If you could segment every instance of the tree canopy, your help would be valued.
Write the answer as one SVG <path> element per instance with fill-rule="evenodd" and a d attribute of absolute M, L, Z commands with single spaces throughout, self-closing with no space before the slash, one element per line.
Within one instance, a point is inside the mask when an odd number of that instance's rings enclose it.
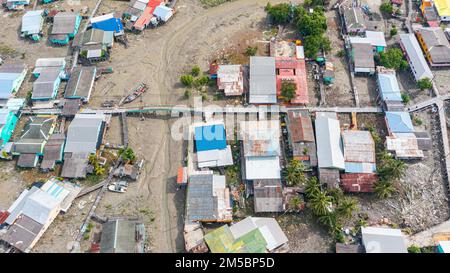
<path fill-rule="evenodd" d="M 295 83 L 291 81 L 283 81 L 281 87 L 281 94 L 286 102 L 287 102 L 295 98 L 296 92 L 297 87 Z"/>
<path fill-rule="evenodd" d="M 291 18 L 291 8 L 290 4 L 286 3 L 283 3 L 272 6 L 269 2 L 266 7 L 266 11 L 270 17 L 274 24 L 286 24 L 290 22 Z"/>
<path fill-rule="evenodd" d="M 331 50 L 331 46 L 330 42 L 328 38 L 322 35 L 310 35 L 312 36 L 308 36 L 304 39 L 305 41 L 304 46 L 305 56 L 309 58 L 316 58 L 318 53 L 321 49 L 327 52 Z"/>
<path fill-rule="evenodd" d="M 393 69 L 398 70 L 406 70 L 408 67 L 408 63 L 405 59 L 402 50 L 398 48 L 391 48 L 385 52 L 381 52 L 380 55 L 380 61 L 381 63 L 384 67 Z"/>
<path fill-rule="evenodd" d="M 296 9 L 297 26 L 300 32 L 304 37 L 312 35 L 320 35 L 324 34 L 327 29 L 326 18 L 324 13 L 322 9 L 318 8 L 319 7 L 314 8 L 312 13 L 309 13 L 306 9 L 299 5 Z"/>
<path fill-rule="evenodd" d="M 432 84 L 431 79 L 427 78 L 424 78 L 417 81 L 417 87 L 421 90 L 423 90 L 432 89 L 433 85 Z"/>
<path fill-rule="evenodd" d="M 286 169 L 286 182 L 288 186 L 295 186 L 300 184 L 302 185 L 306 184 L 307 180 L 307 179 L 304 172 L 305 172 L 305 167 L 301 161 L 294 159 L 289 162 L 289 163 Z"/>

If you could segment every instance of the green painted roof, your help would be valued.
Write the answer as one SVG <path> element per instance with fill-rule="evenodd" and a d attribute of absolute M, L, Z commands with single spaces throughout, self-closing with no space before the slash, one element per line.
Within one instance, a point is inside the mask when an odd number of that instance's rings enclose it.
<path fill-rule="evenodd" d="M 265 253 L 267 244 L 259 229 L 255 229 L 236 239 L 235 240 L 228 225 L 225 225 L 205 235 L 204 239 L 208 245 L 212 253 Z"/>

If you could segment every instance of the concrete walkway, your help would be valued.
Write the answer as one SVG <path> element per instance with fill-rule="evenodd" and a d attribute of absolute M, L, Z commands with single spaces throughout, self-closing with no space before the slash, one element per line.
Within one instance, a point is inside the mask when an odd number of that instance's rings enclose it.
<path fill-rule="evenodd" d="M 421 247 L 432 246 L 436 244 L 433 240 L 433 236 L 434 234 L 447 232 L 446 233 L 450 232 L 450 220 L 447 220 L 447 221 L 432 227 L 426 230 L 413 235 L 408 237 L 407 240 L 407 244 L 408 246 L 415 245 Z"/>

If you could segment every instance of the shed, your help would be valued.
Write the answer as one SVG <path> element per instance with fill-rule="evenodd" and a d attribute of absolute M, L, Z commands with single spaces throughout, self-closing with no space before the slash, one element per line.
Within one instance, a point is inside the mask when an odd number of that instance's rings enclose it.
<path fill-rule="evenodd" d="M 250 59 L 250 73 L 249 80 L 250 84 L 249 93 L 250 91 L 249 101 L 250 103 L 259 104 L 271 104 L 277 102 L 276 94 L 277 94 L 276 82 L 275 59 L 274 57 L 270 57 L 252 56 Z"/>
<path fill-rule="evenodd" d="M 156 17 L 160 20 L 164 22 L 167 22 L 173 15 L 173 9 L 163 5 L 159 5 L 154 9 L 153 14 Z"/>
<path fill-rule="evenodd" d="M 361 229 L 363 244 L 367 253 L 408 253 L 406 245 L 405 238 L 400 229 L 396 229 L 376 227 L 362 227 Z"/>
<path fill-rule="evenodd" d="M 66 45 L 72 37 L 73 38 L 77 33 L 82 19 L 78 13 L 70 12 L 58 12 L 54 17 L 53 21 L 53 25 L 50 38 L 50 42 L 62 45 Z"/>

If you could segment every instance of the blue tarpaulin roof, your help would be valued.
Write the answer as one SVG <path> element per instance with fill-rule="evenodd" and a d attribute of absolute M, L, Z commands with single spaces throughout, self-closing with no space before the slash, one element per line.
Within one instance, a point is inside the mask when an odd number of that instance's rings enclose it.
<path fill-rule="evenodd" d="M 226 138 L 225 129 L 223 125 L 209 125 L 207 126 L 200 126 L 195 128 L 195 140 L 197 152 L 202 151 L 206 151 L 220 149 L 226 149 Z"/>
<path fill-rule="evenodd" d="M 92 28 L 97 29 L 99 29 L 105 31 L 114 31 L 115 33 L 119 33 L 123 31 L 123 25 L 120 19 L 118 18 L 111 18 L 106 20 L 93 23 L 92 24 Z"/>
<path fill-rule="evenodd" d="M 412 123 L 411 118 L 408 112 L 387 112 L 385 113 L 388 126 L 393 133 L 410 133 L 414 132 L 414 128 Z"/>

